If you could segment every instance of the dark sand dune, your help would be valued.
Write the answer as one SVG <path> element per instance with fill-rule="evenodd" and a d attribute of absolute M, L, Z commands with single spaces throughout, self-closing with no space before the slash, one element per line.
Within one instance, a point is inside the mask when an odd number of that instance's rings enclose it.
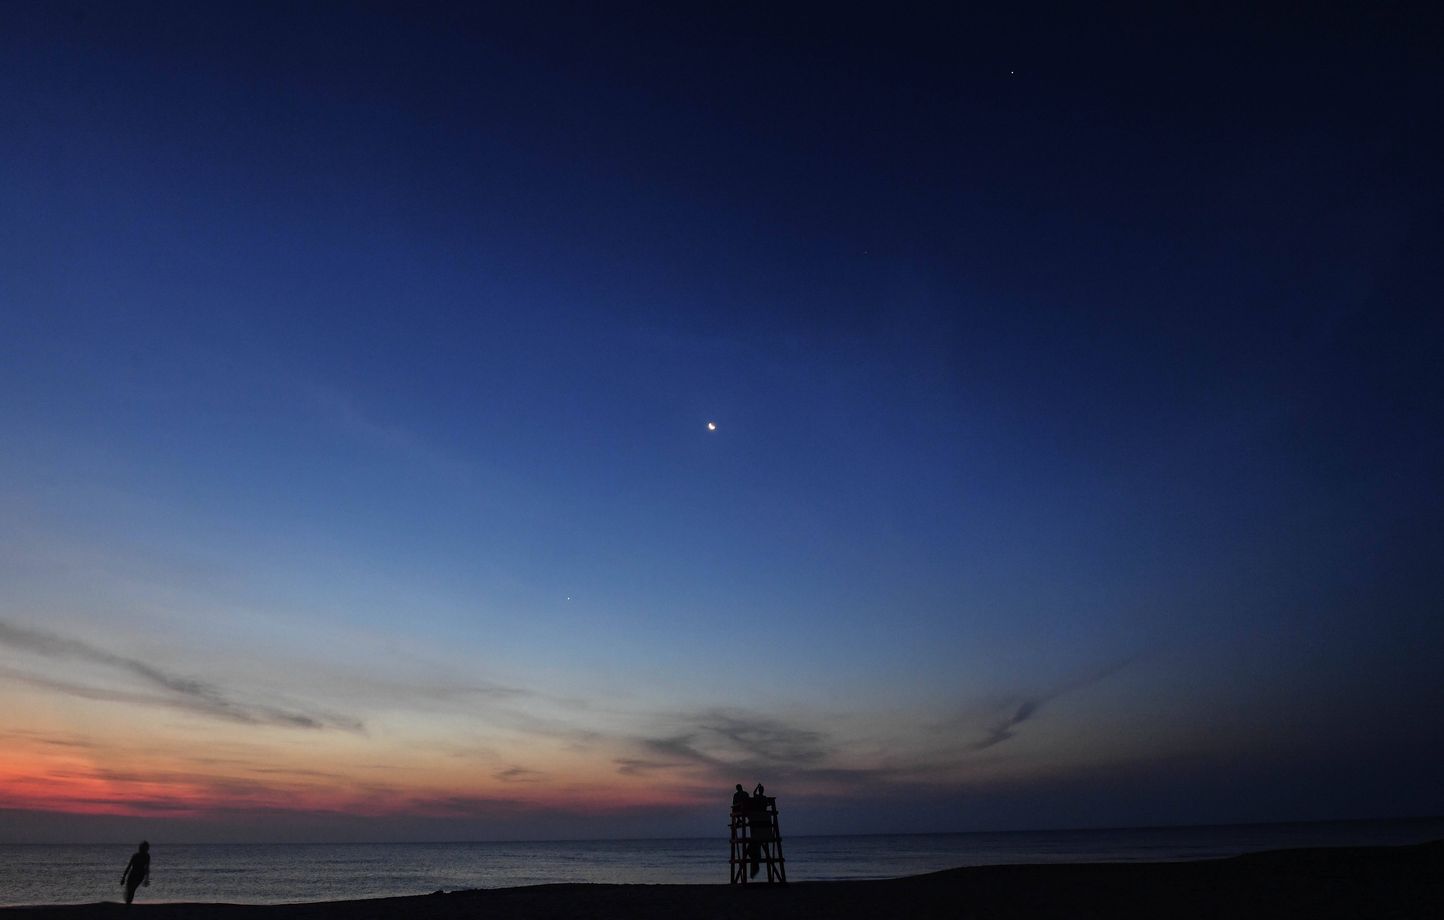
<path fill-rule="evenodd" d="M 796 883 L 785 886 L 563 884 L 355 901 L 267 906 L 204 904 L 105 904 L 0 910 L 0 920 L 118 918 L 256 920 L 365 920 L 400 917 L 428 920 L 561 920 L 565 918 L 708 918 L 790 920 L 797 918 L 1071 918 L 1354 918 L 1368 920 L 1444 918 L 1444 841 L 1407 847 L 1331 848 L 1267 852 L 1220 860 L 1169 863 L 1000 866 L 964 868 L 898 880 Z"/>

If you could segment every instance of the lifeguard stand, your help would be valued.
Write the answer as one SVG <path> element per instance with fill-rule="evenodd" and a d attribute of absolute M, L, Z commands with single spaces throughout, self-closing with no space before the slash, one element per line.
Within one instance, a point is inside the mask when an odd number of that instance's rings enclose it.
<path fill-rule="evenodd" d="M 766 868 L 766 882 L 786 883 L 785 862 L 783 855 L 775 797 L 763 796 L 760 801 L 753 799 L 746 808 L 732 808 L 730 824 L 730 884 L 749 884 L 750 865 L 755 861 Z"/>

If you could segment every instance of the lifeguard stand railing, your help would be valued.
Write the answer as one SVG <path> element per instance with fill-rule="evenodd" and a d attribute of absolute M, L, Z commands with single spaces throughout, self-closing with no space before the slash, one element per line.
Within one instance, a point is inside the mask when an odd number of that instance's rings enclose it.
<path fill-rule="evenodd" d="M 787 883 L 775 797 L 765 796 L 759 801 L 755 798 L 746 806 L 732 808 L 730 824 L 730 884 L 747 884 L 755 870 L 759 872 L 765 865 L 767 882 Z"/>

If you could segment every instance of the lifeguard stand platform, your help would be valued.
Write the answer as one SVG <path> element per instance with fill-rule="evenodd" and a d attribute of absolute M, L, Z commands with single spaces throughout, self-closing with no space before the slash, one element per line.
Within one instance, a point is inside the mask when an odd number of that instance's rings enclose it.
<path fill-rule="evenodd" d="M 753 799 L 746 808 L 732 808 L 730 824 L 730 884 L 749 884 L 750 868 L 754 862 L 766 869 L 766 882 L 787 882 L 775 797 L 763 796 L 760 801 Z"/>

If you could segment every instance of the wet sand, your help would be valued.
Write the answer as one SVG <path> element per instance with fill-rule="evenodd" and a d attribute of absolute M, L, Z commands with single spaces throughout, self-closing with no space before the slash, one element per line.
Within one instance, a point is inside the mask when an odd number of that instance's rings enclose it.
<path fill-rule="evenodd" d="M 611 920 L 712 918 L 732 920 L 927 918 L 1238 918 L 1444 918 L 1444 841 L 1405 847 L 1333 848 L 1279 851 L 1199 862 L 998 866 L 963 868 L 897 880 L 793 883 L 786 886 L 560 884 L 364 900 L 264 906 L 213 904 L 101 904 L 0 909 L 0 920 L 120 918 L 255 920 L 366 920 L 401 917 L 423 920 Z"/>

